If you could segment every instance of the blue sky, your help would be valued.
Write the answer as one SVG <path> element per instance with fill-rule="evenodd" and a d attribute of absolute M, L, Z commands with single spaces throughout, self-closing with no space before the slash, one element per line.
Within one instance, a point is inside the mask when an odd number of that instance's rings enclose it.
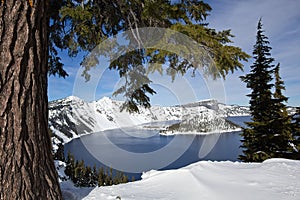
<path fill-rule="evenodd" d="M 281 63 L 281 77 L 285 82 L 286 90 L 285 95 L 289 97 L 289 105 L 296 106 L 300 106 L 300 11 L 300 0 L 209 0 L 208 3 L 212 6 L 213 10 L 207 20 L 212 27 L 218 30 L 231 29 L 235 36 L 233 45 L 238 46 L 251 55 L 255 41 L 257 21 L 262 17 L 265 33 L 269 38 L 272 49 L 271 53 L 275 60 L 274 64 Z M 229 74 L 225 80 L 220 80 L 214 81 L 204 78 L 199 72 L 194 79 L 188 75 L 184 77 L 175 79 L 174 84 L 168 78 L 155 74 L 152 76 L 154 89 L 159 93 L 151 98 L 152 105 L 171 105 L 191 102 L 203 99 L 213 98 L 228 104 L 232 104 L 247 105 L 249 100 L 246 96 L 250 91 L 246 87 L 244 83 L 240 81 L 239 76 L 243 75 L 249 72 L 249 67 L 254 61 L 250 59 L 248 63 L 245 63 L 244 72 L 237 71 L 233 74 Z M 48 90 L 49 101 L 66 97 L 74 94 L 73 90 L 77 74 L 80 73 L 80 65 L 81 57 L 75 58 L 70 58 L 63 53 L 62 56 L 66 71 L 71 75 L 65 79 L 51 76 L 49 79 Z M 113 90 L 122 82 L 115 71 L 104 70 L 97 84 L 97 89 L 91 90 L 85 89 L 82 93 L 80 98 L 90 96 L 96 100 L 104 96 L 111 96 Z"/>

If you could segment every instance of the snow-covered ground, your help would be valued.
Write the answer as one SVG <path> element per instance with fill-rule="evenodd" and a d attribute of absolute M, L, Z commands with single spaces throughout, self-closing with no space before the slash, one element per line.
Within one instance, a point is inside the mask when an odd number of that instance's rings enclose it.
<path fill-rule="evenodd" d="M 125 184 L 104 187 L 88 188 L 74 188 L 68 181 L 61 184 L 66 199 L 83 199 L 87 200 L 116 199 L 119 197 L 123 200 L 135 199 L 138 200 L 231 200 L 300 200 L 300 161 L 296 161 L 284 159 L 271 159 L 261 163 L 245 163 L 225 161 L 221 162 L 201 161 L 183 168 L 175 170 L 159 171 L 150 171 L 143 174 L 142 180 Z"/>

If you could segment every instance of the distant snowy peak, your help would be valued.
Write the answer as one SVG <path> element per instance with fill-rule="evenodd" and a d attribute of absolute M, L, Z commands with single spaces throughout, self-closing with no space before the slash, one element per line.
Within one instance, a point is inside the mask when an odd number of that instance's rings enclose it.
<path fill-rule="evenodd" d="M 51 105 L 62 104 L 72 104 L 83 103 L 84 101 L 84 100 L 78 97 L 74 96 L 68 96 L 68 97 L 61 99 L 60 99 L 53 101 L 49 102 L 50 107 Z"/>
<path fill-rule="evenodd" d="M 97 104 L 105 106 L 111 106 L 113 102 L 114 101 L 110 98 L 108 97 L 104 97 L 100 99 L 95 102 Z"/>

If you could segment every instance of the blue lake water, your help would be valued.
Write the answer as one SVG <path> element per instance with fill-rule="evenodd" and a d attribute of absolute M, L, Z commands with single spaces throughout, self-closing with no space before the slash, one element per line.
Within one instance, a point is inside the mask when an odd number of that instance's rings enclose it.
<path fill-rule="evenodd" d="M 124 129 L 114 129 L 88 135 L 73 140 L 65 145 L 65 153 L 70 152 L 79 160 L 84 160 L 86 164 L 92 166 L 95 164 L 99 167 L 111 167 L 118 170 L 123 171 L 129 176 L 135 176 L 136 179 L 139 179 L 142 172 L 154 169 L 174 169 L 182 167 L 201 160 L 223 161 L 227 160 L 234 161 L 238 161 L 238 156 L 242 153 L 242 149 L 239 148 L 241 139 L 240 132 L 227 133 L 204 135 L 187 135 L 165 136 L 160 136 L 158 131 L 133 128 L 128 128 Z M 242 126 L 244 121 L 249 121 L 250 117 L 231 117 L 228 119 Z"/>
<path fill-rule="evenodd" d="M 227 119 L 231 121 L 237 125 L 238 125 L 244 128 L 246 127 L 245 122 L 247 122 L 251 121 L 251 116 L 241 116 L 237 117 L 227 117 Z"/>

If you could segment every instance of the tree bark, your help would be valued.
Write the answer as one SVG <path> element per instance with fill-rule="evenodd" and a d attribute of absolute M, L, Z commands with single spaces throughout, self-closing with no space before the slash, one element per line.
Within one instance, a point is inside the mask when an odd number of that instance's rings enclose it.
<path fill-rule="evenodd" d="M 51 143 L 48 131 L 47 75 L 47 64 L 48 46 L 47 31 L 48 21 L 46 13 L 47 0 L 1 0 L 0 5 L 0 97 L 0 200 L 28 199 L 62 199 L 57 176 L 51 152 Z"/>

